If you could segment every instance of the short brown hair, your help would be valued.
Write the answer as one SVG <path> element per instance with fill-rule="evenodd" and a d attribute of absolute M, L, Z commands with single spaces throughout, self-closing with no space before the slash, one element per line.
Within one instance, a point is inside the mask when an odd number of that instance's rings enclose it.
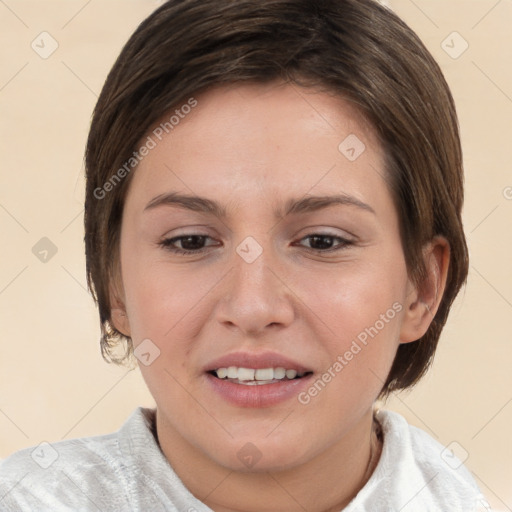
<path fill-rule="evenodd" d="M 124 200 L 133 173 L 122 173 L 122 179 L 112 184 L 112 176 L 132 157 L 137 145 L 153 124 L 193 95 L 212 87 L 235 82 L 263 83 L 282 80 L 305 87 L 319 88 L 352 101 L 373 127 L 385 151 L 388 184 L 399 216 L 402 244 L 409 275 L 418 284 L 425 276 L 422 247 L 437 235 L 445 236 L 450 245 L 450 263 L 445 292 L 438 310 L 426 334 L 416 342 L 400 345 L 381 395 L 413 386 L 429 367 L 452 303 L 467 277 L 468 256 L 461 218 L 463 195 L 462 159 L 456 112 L 449 88 L 437 63 L 413 31 L 391 11 L 373 0 L 169 0 L 143 21 L 125 45 L 108 76 L 95 108 L 86 149 L 85 241 L 87 282 L 99 309 L 102 334 L 101 348 L 104 358 L 118 363 L 131 358 L 132 342 L 112 326 L 109 286 L 115 278 L 119 259 L 119 239 Z M 115 355 L 120 343 L 124 348 L 123 355 Z"/>

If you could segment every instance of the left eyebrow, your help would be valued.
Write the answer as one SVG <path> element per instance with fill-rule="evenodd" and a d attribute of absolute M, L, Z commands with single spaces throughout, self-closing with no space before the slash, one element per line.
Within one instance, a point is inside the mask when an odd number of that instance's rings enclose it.
<path fill-rule="evenodd" d="M 291 198 L 285 202 L 284 215 L 280 209 L 274 211 L 275 217 L 279 219 L 289 215 L 300 214 L 317 211 L 336 205 L 343 205 L 355 207 L 368 212 L 375 214 L 374 209 L 369 205 L 365 203 L 353 196 L 346 194 L 337 194 L 339 195 L 308 196 L 298 199 Z M 150 210 L 162 205 L 173 206 L 197 212 L 211 214 L 219 218 L 227 218 L 227 209 L 215 201 L 207 198 L 172 192 L 159 195 L 152 199 L 145 207 L 144 211 Z"/>
<path fill-rule="evenodd" d="M 311 212 L 317 211 L 335 205 L 346 205 L 355 207 L 371 213 L 376 214 L 372 207 L 353 196 L 346 194 L 339 194 L 337 195 L 315 196 L 309 196 L 299 199 L 291 199 L 286 202 L 286 204 L 284 216 L 295 214 Z M 275 215 L 281 217 L 278 211 Z"/>

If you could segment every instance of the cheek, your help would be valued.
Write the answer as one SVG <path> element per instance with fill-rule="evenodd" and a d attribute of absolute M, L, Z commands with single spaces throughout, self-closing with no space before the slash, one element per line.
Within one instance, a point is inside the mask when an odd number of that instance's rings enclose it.
<path fill-rule="evenodd" d="M 152 394 L 159 403 L 171 403 L 175 409 L 186 399 L 179 383 L 187 381 L 195 377 L 194 368 L 190 366 L 191 352 L 197 348 L 195 342 L 208 317 L 206 309 L 207 303 L 204 299 L 215 283 L 214 278 L 210 276 L 211 283 L 202 279 L 197 274 L 174 269 L 170 270 L 166 264 L 152 264 L 146 265 L 126 265 L 125 291 L 127 311 L 136 355 L 138 345 L 149 339 L 157 348 L 158 357 L 148 365 L 141 359 L 140 370 Z"/>
<path fill-rule="evenodd" d="M 366 393 L 370 396 L 378 394 L 385 381 L 399 344 L 400 331 L 404 308 L 403 303 L 407 277 L 405 263 L 398 257 L 395 264 L 389 265 L 368 265 L 363 269 L 354 268 L 338 273 L 335 280 L 332 275 L 323 277 L 317 275 L 312 286 L 304 287 L 302 296 L 307 297 L 305 303 L 308 307 L 309 325 L 316 325 L 316 334 L 328 357 L 325 380 L 329 382 L 328 386 L 334 394 L 341 392 L 346 395 L 345 400 L 355 399 Z M 316 386 L 323 389 L 322 384 Z"/>
<path fill-rule="evenodd" d="M 163 341 L 172 337 L 174 344 L 179 344 L 180 339 L 184 338 L 184 332 L 188 338 L 193 337 L 198 329 L 199 317 L 204 316 L 204 299 L 214 287 L 217 280 L 217 273 L 211 272 L 193 272 L 185 268 L 172 268 L 164 262 L 157 262 L 133 252 L 124 259 L 123 274 L 127 312 L 134 342 L 147 338 Z"/>
<path fill-rule="evenodd" d="M 401 304 L 407 282 L 405 264 L 399 261 L 392 265 L 376 265 L 368 264 L 364 266 L 340 267 L 339 271 L 301 277 L 304 301 L 313 314 L 318 318 L 317 322 L 325 326 L 324 332 L 331 337 L 335 345 L 343 340 L 353 339 L 366 329 L 377 324 L 378 330 L 384 330 L 381 322 L 385 322 L 386 330 L 396 332 L 400 318 L 397 312 L 398 306 L 392 307 L 396 303 Z"/>
<path fill-rule="evenodd" d="M 365 272 L 355 272 L 340 276 L 336 281 L 317 279 L 314 287 L 310 287 L 309 305 L 315 305 L 306 322 L 313 327 L 319 349 L 325 353 L 323 370 L 317 374 L 309 387 L 297 397 L 301 421 L 304 436 L 314 438 L 318 422 L 321 422 L 322 436 L 336 438 L 341 436 L 365 414 L 377 398 L 385 382 L 397 350 L 403 311 L 400 292 L 394 280 L 397 276 L 388 272 L 368 268 Z"/>

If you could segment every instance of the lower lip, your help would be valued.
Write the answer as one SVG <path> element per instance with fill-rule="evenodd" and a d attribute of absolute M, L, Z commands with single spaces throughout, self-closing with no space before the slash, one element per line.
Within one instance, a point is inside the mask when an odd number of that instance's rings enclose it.
<path fill-rule="evenodd" d="M 313 374 L 308 375 L 298 379 L 288 380 L 284 380 L 279 382 L 261 385 L 248 385 L 238 384 L 224 379 L 220 379 L 208 373 L 206 375 L 207 381 L 212 388 L 217 393 L 228 402 L 238 407 L 257 408 L 269 407 L 278 404 L 295 397 L 304 389 L 309 385 Z"/>

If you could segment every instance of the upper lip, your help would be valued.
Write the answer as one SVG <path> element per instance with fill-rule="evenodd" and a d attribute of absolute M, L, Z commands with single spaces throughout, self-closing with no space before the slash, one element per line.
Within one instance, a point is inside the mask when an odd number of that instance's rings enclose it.
<path fill-rule="evenodd" d="M 278 353 L 272 352 L 235 352 L 223 356 L 211 362 L 205 366 L 204 371 L 207 372 L 216 370 L 220 368 L 236 367 L 251 368 L 255 369 L 274 368 L 281 367 L 287 369 L 295 369 L 298 373 L 305 372 L 311 372 L 312 370 L 297 362 Z"/>

